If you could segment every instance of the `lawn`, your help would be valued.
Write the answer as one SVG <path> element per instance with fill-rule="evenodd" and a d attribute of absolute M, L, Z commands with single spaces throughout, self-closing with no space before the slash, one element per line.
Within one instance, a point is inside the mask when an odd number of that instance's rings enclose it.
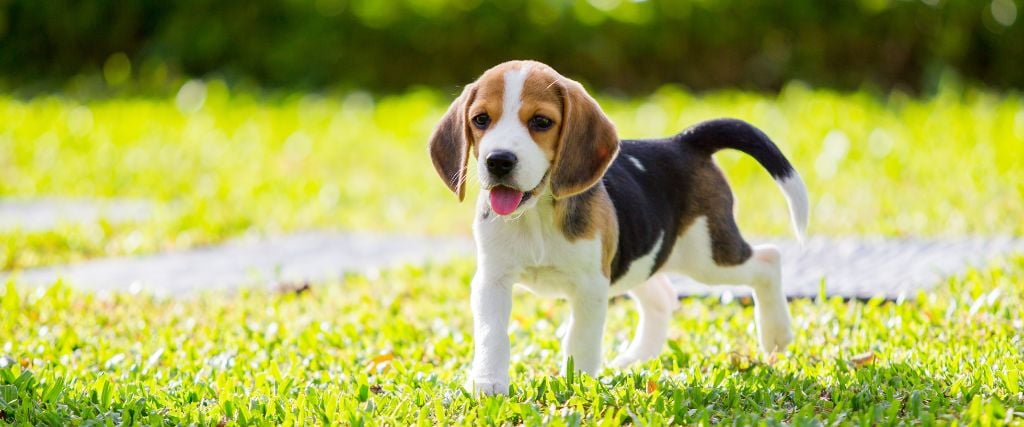
<path fill-rule="evenodd" d="M 457 203 L 433 171 L 426 152 L 426 137 L 454 95 L 425 90 L 377 98 L 361 93 L 335 97 L 296 94 L 275 96 L 233 93 L 216 81 L 168 98 L 120 98 L 79 101 L 54 96 L 25 100 L 0 97 L 0 196 L 52 195 L 143 198 L 157 203 L 154 217 L 139 224 L 68 226 L 48 232 L 0 231 L 0 269 L 22 268 L 99 256 L 140 253 L 207 244 L 245 233 L 274 233 L 313 228 L 363 229 L 435 234 L 468 233 L 471 208 Z M 922 101 L 897 93 L 882 98 L 865 93 L 843 94 L 791 84 L 776 97 L 740 92 L 714 92 L 698 96 L 670 87 L 637 99 L 600 98 L 624 138 L 671 135 L 703 119 L 728 116 L 749 120 L 774 138 L 804 177 L 812 198 L 810 234 L 952 235 L 1024 232 L 1024 97 L 950 88 Z M 788 235 L 788 216 L 783 198 L 762 168 L 742 154 L 725 152 L 717 156 L 737 192 L 740 226 L 752 235 Z"/>
<path fill-rule="evenodd" d="M 1024 426 L 1022 317 L 1024 257 L 950 281 L 941 290 L 901 302 L 844 302 L 840 298 L 792 303 L 797 338 L 790 354 L 770 359 L 756 354 L 751 307 L 708 300 L 684 300 L 670 333 L 671 343 L 658 359 L 631 371 L 605 370 L 598 378 L 558 376 L 558 342 L 555 331 L 566 313 L 565 303 L 518 294 L 511 325 L 514 390 L 512 396 L 476 399 L 462 389 L 472 351 L 467 282 L 473 270 L 470 262 L 386 272 L 377 277 L 347 277 L 343 282 L 316 285 L 304 293 L 247 293 L 167 300 L 125 294 L 103 295 L 77 293 L 62 285 L 36 290 L 8 288 L 0 299 L 5 314 L 0 321 L 0 420 L 36 425 L 77 423 L 258 424 L 444 425 L 454 423 L 575 425 L 580 423 L 656 425 L 670 423 L 845 423 L 861 425 L 953 423 L 996 425 L 1006 422 Z M 631 303 L 619 299 L 610 311 L 606 341 L 609 357 L 624 346 L 637 319 Z"/>
<path fill-rule="evenodd" d="M 567 311 L 564 303 L 518 294 L 513 308 L 513 394 L 508 397 L 476 399 L 462 389 L 472 349 L 468 294 L 472 259 L 314 284 L 310 290 L 201 295 L 167 300 L 144 295 L 82 293 L 60 283 L 36 290 L 11 281 L 0 286 L 0 421 L 31 425 L 147 423 L 186 424 L 522 424 L 809 423 L 892 424 L 1024 424 L 1024 319 L 1024 258 L 1004 259 L 904 301 L 800 300 L 791 305 L 798 338 L 788 354 L 767 358 L 756 353 L 751 307 L 699 299 L 686 300 L 675 317 L 670 346 L 659 359 L 630 371 L 605 370 L 598 378 L 558 376 L 558 327 Z M 48 232 L 0 231 L 0 266 L 8 270 L 109 255 L 142 253 L 207 244 L 241 235 L 318 228 L 375 230 L 404 233 L 466 234 L 471 213 L 469 203 L 457 204 L 431 169 L 424 140 L 452 95 L 425 90 L 378 98 L 359 93 L 339 96 L 232 93 L 216 80 L 167 98 L 73 100 L 55 96 L 27 100 L 0 98 L 0 195 L 9 196 L 51 195 L 142 198 L 156 203 L 154 217 L 137 223 L 66 226 Z M 811 235 L 1024 235 L 1024 97 L 949 87 L 923 100 L 900 94 L 837 93 L 791 84 L 776 96 L 727 91 L 694 95 L 670 86 L 638 99 L 599 98 L 625 138 L 670 135 L 704 118 L 733 115 L 758 125 L 776 140 L 803 175 L 812 196 Z M 738 194 L 740 224 L 751 236 L 788 234 L 786 203 L 769 178 L 753 161 L 733 152 L 717 156 Z M 609 314 L 606 358 L 624 347 L 637 320 L 630 301 L 617 300 Z"/>

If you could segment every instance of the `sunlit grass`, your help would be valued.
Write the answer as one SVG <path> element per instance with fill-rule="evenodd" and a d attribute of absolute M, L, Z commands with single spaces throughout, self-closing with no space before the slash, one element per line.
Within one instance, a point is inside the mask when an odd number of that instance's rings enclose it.
<path fill-rule="evenodd" d="M 81 293 L 61 284 L 31 289 L 10 281 L 0 289 L 0 421 L 29 425 L 149 423 L 216 425 L 220 423 L 418 425 L 462 423 L 575 425 L 579 421 L 606 424 L 788 423 L 915 424 L 1023 424 L 1024 258 L 966 274 L 900 303 L 801 300 L 792 303 L 797 339 L 789 355 L 768 359 L 756 353 L 751 308 L 705 300 L 687 300 L 676 315 L 670 345 L 657 360 L 630 372 L 606 370 L 596 379 L 558 377 L 558 326 L 566 316 L 564 303 L 517 294 L 512 323 L 514 392 L 507 398 L 474 399 L 462 389 L 472 349 L 467 284 L 474 265 L 469 260 L 320 284 L 301 294 L 250 291 L 162 300 L 142 295 Z M 306 228 L 366 229 L 412 233 L 468 233 L 471 208 L 457 203 L 431 169 L 424 141 L 452 96 L 427 90 L 375 99 L 361 92 L 338 98 L 307 95 L 270 99 L 230 93 L 215 83 L 187 86 L 176 99 L 115 99 L 78 102 L 58 97 L 0 101 L 0 194 L 140 198 L 155 202 L 155 215 L 141 223 L 65 225 L 47 232 L 0 232 L 0 268 L 11 269 L 117 254 L 148 252 L 212 243 L 246 232 L 274 233 Z M 812 194 L 812 234 L 946 235 L 1024 233 L 1024 98 L 976 91 L 947 90 L 928 100 L 835 93 L 791 85 L 777 96 L 722 91 L 697 97 L 671 88 L 638 99 L 600 99 L 625 138 L 669 135 L 703 119 L 724 116 L 744 118 L 771 134 L 802 173 Z M 788 234 L 786 205 L 766 173 L 742 154 L 718 155 L 737 192 L 742 226 L 751 235 Z M 629 301 L 619 300 L 609 314 L 606 357 L 623 348 L 637 319 Z"/>
<path fill-rule="evenodd" d="M 306 95 L 262 99 L 249 93 L 231 93 L 217 82 L 188 86 L 174 99 L 108 99 L 80 102 L 55 96 L 24 100 L 0 97 L 0 194 L 143 198 L 157 202 L 154 218 L 126 226 L 69 226 L 70 233 L 1 232 L 0 268 L 10 269 L 104 255 L 145 252 L 215 242 L 248 231 L 273 233 L 306 228 L 370 229 L 410 233 L 469 233 L 470 206 L 457 204 L 434 173 L 425 148 L 427 136 L 453 96 L 429 90 L 377 98 L 359 92 L 337 97 Z M 931 99 L 917 100 L 897 93 L 883 99 L 863 93 L 843 94 L 791 85 L 776 96 L 736 92 L 717 92 L 696 96 L 669 87 L 636 99 L 600 98 L 624 138 L 667 136 L 704 119 L 727 116 L 749 120 L 774 138 L 802 174 L 812 194 L 812 234 L 1024 234 L 1024 100 L 1018 95 L 1001 95 L 975 90 L 946 90 Z M 750 235 L 776 235 L 789 233 L 784 201 L 769 178 L 752 160 L 734 152 L 718 156 L 736 191 L 742 228 Z"/>
<path fill-rule="evenodd" d="M 577 422 L 636 425 L 779 422 L 805 424 L 812 419 L 861 425 L 938 423 L 1024 423 L 1022 314 L 1024 258 L 952 280 L 938 291 L 897 303 L 799 300 L 791 304 L 798 336 L 790 354 L 771 359 L 756 354 L 752 308 L 706 300 L 686 300 L 674 318 L 670 345 L 657 360 L 630 371 L 604 370 L 598 378 L 558 376 L 559 352 L 556 330 L 566 315 L 566 304 L 521 293 L 516 296 L 511 327 L 514 391 L 510 397 L 475 399 L 462 389 L 472 349 L 467 282 L 472 271 L 472 262 L 392 272 L 373 278 L 350 276 L 340 283 L 318 285 L 303 294 L 250 292 L 167 300 L 124 294 L 82 294 L 60 285 L 38 290 L 8 286 L 0 295 L 0 420 L 32 425 L 125 422 L 207 425 L 221 423 L 396 425 L 470 423 L 573 425 Z M 613 302 L 608 324 L 606 358 L 623 349 L 637 320 L 631 302 Z"/>

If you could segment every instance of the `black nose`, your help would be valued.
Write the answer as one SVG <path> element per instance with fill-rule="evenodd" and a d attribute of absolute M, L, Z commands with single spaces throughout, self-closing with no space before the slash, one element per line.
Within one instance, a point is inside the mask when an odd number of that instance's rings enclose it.
<path fill-rule="evenodd" d="M 513 170 L 517 162 L 517 157 L 511 152 L 502 150 L 500 151 L 494 151 L 486 156 L 486 165 L 489 172 L 495 177 L 503 177 Z"/>

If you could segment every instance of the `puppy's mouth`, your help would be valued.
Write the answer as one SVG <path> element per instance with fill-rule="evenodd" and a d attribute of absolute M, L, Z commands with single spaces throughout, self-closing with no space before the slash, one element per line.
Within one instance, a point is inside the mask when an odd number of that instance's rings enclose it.
<path fill-rule="evenodd" d="M 507 186 L 499 185 L 491 188 L 489 194 L 491 207 L 494 212 L 502 216 L 510 214 L 514 212 L 525 202 L 532 196 L 532 192 L 524 192 Z"/>
<path fill-rule="evenodd" d="M 498 184 L 489 188 L 489 201 L 492 210 L 499 215 L 504 216 L 510 215 L 520 207 L 527 203 L 530 199 L 540 194 L 546 184 L 549 174 L 545 172 L 537 186 L 530 190 L 524 191 L 502 184 Z"/>

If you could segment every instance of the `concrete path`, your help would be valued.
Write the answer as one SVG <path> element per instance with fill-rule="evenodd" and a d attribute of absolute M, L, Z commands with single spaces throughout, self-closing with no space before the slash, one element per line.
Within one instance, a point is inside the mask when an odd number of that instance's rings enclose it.
<path fill-rule="evenodd" d="M 64 224 L 85 224 L 96 223 L 102 219 L 115 223 L 144 220 L 151 215 L 152 207 L 148 202 L 129 199 L 109 199 L 101 200 L 93 199 L 48 197 L 46 198 L 0 198 L 0 231 L 15 229 L 37 232 L 53 229 Z"/>
<path fill-rule="evenodd" d="M 368 272 L 412 262 L 442 261 L 459 256 L 473 256 L 473 245 L 468 238 L 436 238 L 326 232 L 308 232 L 259 240 L 237 240 L 218 246 L 155 255 L 94 260 L 74 265 L 26 270 L 15 274 L 19 283 L 44 286 L 63 276 L 73 287 L 95 291 L 144 291 L 159 295 L 180 295 L 203 290 L 229 289 L 245 286 L 262 286 L 284 282 L 314 284 L 336 278 L 347 272 Z M 881 296 L 892 299 L 914 296 L 919 289 L 928 289 L 972 266 L 982 266 L 997 256 L 1024 251 L 1024 240 L 1005 238 L 922 239 L 840 238 L 811 238 L 803 248 L 790 239 L 775 242 L 783 252 L 786 293 L 792 297 L 816 297 L 824 280 L 826 294 L 859 299 Z M 676 275 L 674 279 L 681 295 L 723 294 L 727 298 L 749 295 L 749 290 L 742 287 L 708 287 Z"/>
<path fill-rule="evenodd" d="M 62 277 L 73 287 L 93 291 L 144 291 L 160 296 L 171 296 L 206 290 L 223 290 L 246 286 L 275 285 L 281 283 L 316 283 L 338 278 L 347 272 L 369 272 L 402 264 L 445 260 L 472 252 L 472 243 L 465 239 L 389 236 L 357 233 L 351 234 L 332 232 L 307 232 L 298 234 L 262 239 L 247 239 L 231 241 L 223 245 L 137 257 L 121 257 L 93 260 L 73 265 L 32 269 L 11 274 L 21 283 L 43 287 Z"/>
<path fill-rule="evenodd" d="M 793 241 L 782 240 L 774 242 L 782 252 L 784 285 L 787 295 L 794 298 L 818 296 L 824 279 L 825 293 L 830 296 L 864 299 L 880 296 L 890 299 L 914 296 L 919 290 L 932 288 L 947 278 L 963 273 L 970 267 L 984 267 L 996 257 L 1024 252 L 1024 240 L 1006 237 L 990 238 L 977 237 L 950 239 L 894 238 L 832 238 L 816 237 L 809 239 L 802 248 Z M 750 288 L 731 286 L 708 287 L 681 276 L 674 276 L 673 281 L 681 295 L 710 295 L 721 294 L 724 298 L 750 296 Z"/>

